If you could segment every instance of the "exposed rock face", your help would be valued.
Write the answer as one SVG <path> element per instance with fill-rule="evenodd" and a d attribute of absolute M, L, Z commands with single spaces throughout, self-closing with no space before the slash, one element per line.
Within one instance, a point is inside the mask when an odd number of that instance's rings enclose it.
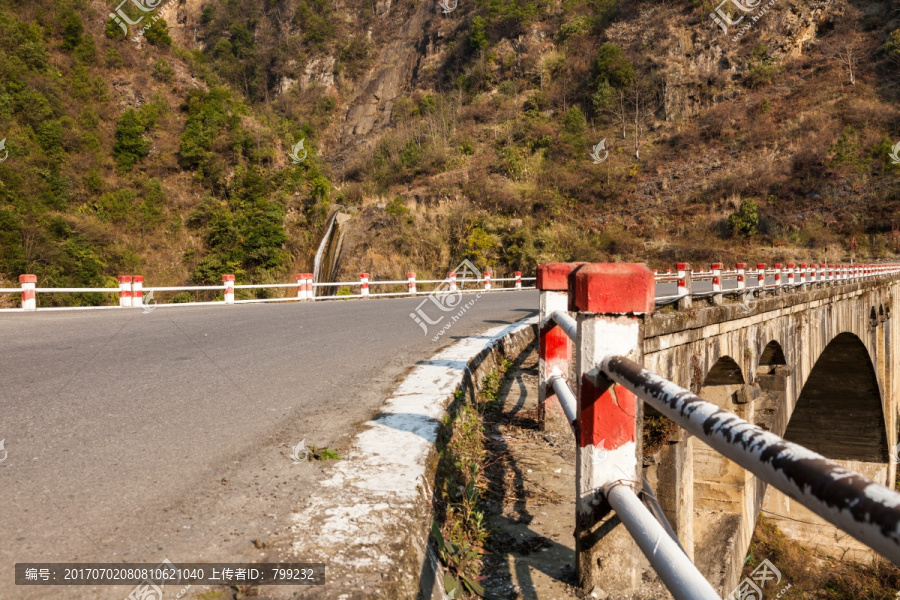
<path fill-rule="evenodd" d="M 376 140 L 365 137 L 375 129 L 380 129 L 389 123 L 394 102 L 413 80 L 424 53 L 422 47 L 426 43 L 425 28 L 435 11 L 435 5 L 428 3 L 420 3 L 413 14 L 402 26 L 395 40 L 382 49 L 376 61 L 373 69 L 360 84 L 355 98 L 350 102 L 341 133 L 341 145 L 346 146 L 353 144 L 370 148 Z"/>
<path fill-rule="evenodd" d="M 187 48 L 201 48 L 203 44 L 200 38 L 200 18 L 202 11 L 203 0 L 181 0 L 174 9 L 167 12 L 166 19 L 170 35 L 175 42 Z"/>
<path fill-rule="evenodd" d="M 729 26 L 727 34 L 709 17 L 699 22 L 681 22 L 672 24 L 663 38 L 655 41 L 656 48 L 663 52 L 656 65 L 663 76 L 662 108 L 666 120 L 695 116 L 702 110 L 739 93 L 737 81 L 746 76 L 751 66 L 751 51 L 759 45 L 764 47 L 770 60 L 780 62 L 801 55 L 805 45 L 816 38 L 823 15 L 835 4 L 835 0 L 770 0 L 758 2 L 742 19 L 735 13 L 738 24 Z M 609 37 L 619 46 L 637 48 L 646 42 L 641 38 L 642 32 L 658 29 L 657 14 L 653 10 L 643 12 L 632 20 L 621 21 L 610 28 Z"/>
<path fill-rule="evenodd" d="M 305 87 L 312 82 L 314 82 L 327 88 L 333 88 L 335 83 L 334 74 L 335 59 L 334 56 L 329 55 L 324 57 L 314 58 L 306 65 L 301 81 L 301 85 Z"/>

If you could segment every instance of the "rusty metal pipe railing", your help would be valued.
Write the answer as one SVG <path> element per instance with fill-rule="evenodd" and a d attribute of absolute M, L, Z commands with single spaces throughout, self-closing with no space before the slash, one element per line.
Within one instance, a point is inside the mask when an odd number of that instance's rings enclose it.
<path fill-rule="evenodd" d="M 605 357 L 590 375 L 602 386 L 600 373 L 629 390 L 674 422 L 723 455 L 878 552 L 900 566 L 900 493 L 895 492 L 833 462 L 820 455 L 750 423 L 680 387 L 624 357 L 611 355 Z"/>

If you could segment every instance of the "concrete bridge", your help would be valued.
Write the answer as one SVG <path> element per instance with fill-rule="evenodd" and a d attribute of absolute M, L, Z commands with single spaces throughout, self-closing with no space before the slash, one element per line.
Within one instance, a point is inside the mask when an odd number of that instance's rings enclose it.
<path fill-rule="evenodd" d="M 816 453 L 891 489 L 895 485 L 897 430 L 897 372 L 898 330 L 892 323 L 892 305 L 900 290 L 900 280 L 893 274 L 813 280 L 802 283 L 791 274 L 789 286 L 779 274 L 773 285 L 763 265 L 754 299 L 748 302 L 743 284 L 729 290 L 717 276 L 712 286 L 723 292 L 681 302 L 682 308 L 671 306 L 635 317 L 640 324 L 632 359 L 654 373 L 749 422 Z M 704 440 L 679 429 L 651 455 L 644 451 L 641 470 L 640 431 L 638 427 L 637 471 L 647 477 L 683 549 L 719 594 L 726 595 L 738 585 L 755 524 L 762 513 L 789 536 L 828 555 L 866 561 L 875 555 L 871 549 L 709 447 Z M 544 265 L 537 278 L 542 293 L 542 314 L 577 309 L 578 336 L 586 335 L 583 306 L 574 306 L 570 294 L 587 294 L 571 278 L 572 265 Z M 587 590 L 595 583 L 615 597 L 629 587 L 609 574 L 623 565 L 614 559 L 604 568 L 604 560 L 623 546 L 601 542 L 585 557 L 579 556 L 579 578 Z M 543 324 L 542 375 L 551 384 L 553 367 L 565 372 L 566 352 L 553 344 L 553 319 Z M 589 357 L 583 347 L 576 358 L 579 386 L 579 426 L 585 428 L 584 375 L 602 354 Z M 559 400 L 547 383 L 543 390 L 548 427 L 560 422 Z M 660 415 L 650 405 L 644 404 L 644 418 Z M 690 267 L 680 267 L 682 277 L 690 277 Z M 586 472 L 582 460 L 582 479 L 597 476 Z M 564 314 L 556 320 L 564 328 Z M 635 412 L 640 423 L 640 402 Z M 601 293 L 600 303 L 610 300 Z"/>

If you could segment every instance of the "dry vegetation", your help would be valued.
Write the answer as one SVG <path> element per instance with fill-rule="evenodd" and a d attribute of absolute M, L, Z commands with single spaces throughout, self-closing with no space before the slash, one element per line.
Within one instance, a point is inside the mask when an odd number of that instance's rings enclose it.
<path fill-rule="evenodd" d="M 900 252 L 900 169 L 887 154 L 900 136 L 900 13 L 893 2 L 781 1 L 737 42 L 721 34 L 709 18 L 710 3 L 688 0 L 659 3 L 634 0 L 483 0 L 462 4 L 449 15 L 428 11 L 407 52 L 411 71 L 385 53 L 422 8 L 416 3 L 333 5 L 325 0 L 270 2 L 235 0 L 181 5 L 176 14 L 189 25 L 170 36 L 162 24 L 137 48 L 104 19 L 107 11 L 84 0 L 13 1 L 1 10 L 0 136 L 5 136 L 11 157 L 0 165 L 0 280 L 12 283 L 21 272 L 36 272 L 44 284 L 105 285 L 119 272 L 143 273 L 153 283 L 211 282 L 232 271 L 243 281 L 274 281 L 307 270 L 329 212 L 339 206 L 352 213 L 340 278 L 368 270 L 377 278 L 396 278 L 408 270 L 435 277 L 465 257 L 501 276 L 551 260 L 641 260 L 662 268 L 674 261 L 874 260 Z M 347 134 L 346 123 L 374 76 L 405 78 L 373 109 L 390 117 L 362 137 Z M 300 165 L 290 164 L 286 151 L 303 138 L 310 157 Z M 605 138 L 609 159 L 595 165 L 588 153 Z"/>
<path fill-rule="evenodd" d="M 760 563 L 763 559 L 767 559 L 781 572 L 783 579 L 779 586 L 783 588 L 790 584 L 790 590 L 783 596 L 792 600 L 894 600 L 900 588 L 900 569 L 881 559 L 869 565 L 850 564 L 817 555 L 802 545 L 787 538 L 771 523 L 761 517 L 752 540 L 747 562 L 743 575 L 748 576 Z"/>

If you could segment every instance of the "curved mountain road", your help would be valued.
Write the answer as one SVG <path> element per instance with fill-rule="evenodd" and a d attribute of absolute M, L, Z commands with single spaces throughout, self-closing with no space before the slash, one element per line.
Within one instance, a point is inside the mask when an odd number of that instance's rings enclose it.
<path fill-rule="evenodd" d="M 455 339 L 537 313 L 537 291 L 486 293 L 435 343 L 436 325 L 427 334 L 409 317 L 422 298 L 206 307 L 160 308 L 148 314 L 136 309 L 8 314 L 0 317 L 0 436 L 8 453 L 0 468 L 0 598 L 124 598 L 130 587 L 14 587 L 14 562 L 199 562 L 260 560 L 258 547 L 289 526 L 290 516 L 328 466 L 316 461 L 293 464 L 288 453 L 297 442 L 342 450 L 362 422 L 368 421 L 406 371 Z"/>

